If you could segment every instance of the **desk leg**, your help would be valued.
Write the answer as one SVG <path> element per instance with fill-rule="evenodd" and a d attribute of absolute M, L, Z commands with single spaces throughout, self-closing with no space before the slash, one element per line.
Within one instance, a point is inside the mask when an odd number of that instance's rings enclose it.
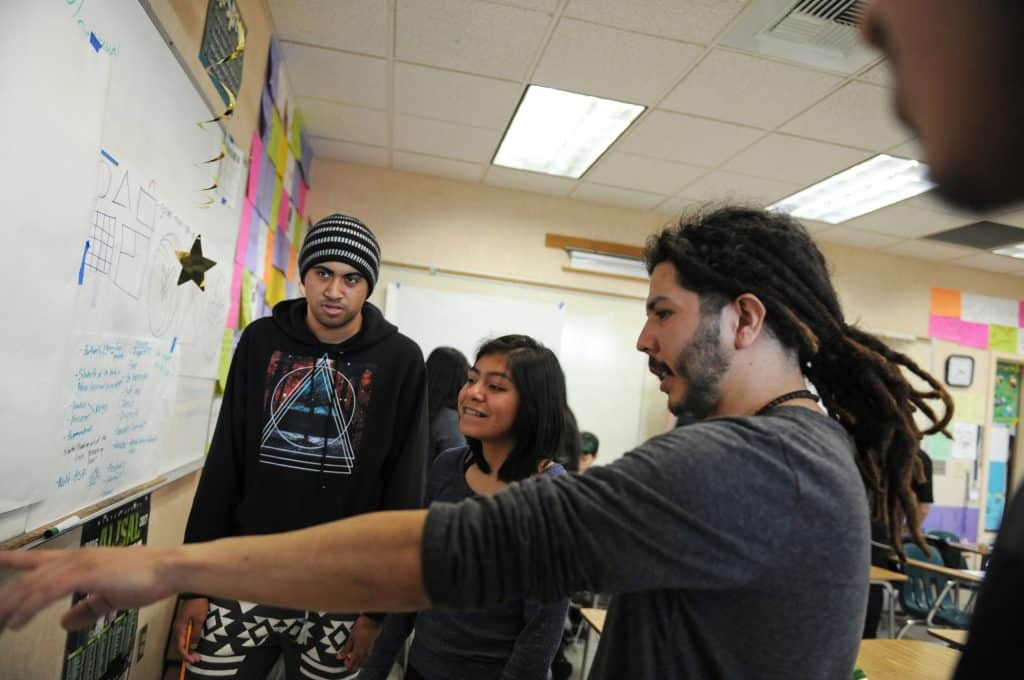
<path fill-rule="evenodd" d="M 888 600 L 888 618 L 889 638 L 895 638 L 895 600 L 896 596 L 895 589 L 892 584 L 888 582 L 884 582 L 884 585 Z"/>

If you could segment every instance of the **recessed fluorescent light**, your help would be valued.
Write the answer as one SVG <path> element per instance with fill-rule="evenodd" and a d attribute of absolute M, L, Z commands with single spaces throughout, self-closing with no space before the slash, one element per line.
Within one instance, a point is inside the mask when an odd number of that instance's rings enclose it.
<path fill-rule="evenodd" d="M 993 249 L 991 250 L 994 254 L 1007 256 L 1019 259 L 1024 259 L 1024 242 Z"/>
<path fill-rule="evenodd" d="M 583 175 L 590 166 L 644 110 L 644 106 L 629 104 L 530 84 L 492 162 L 496 165 L 569 177 L 575 179 Z"/>
<path fill-rule="evenodd" d="M 770 205 L 768 209 L 787 213 L 795 217 L 836 224 L 898 202 L 932 189 L 936 185 L 927 178 L 928 170 L 926 165 L 915 160 L 899 158 L 880 154 L 821 182 Z"/>
<path fill-rule="evenodd" d="M 641 259 L 598 252 L 568 249 L 570 268 L 594 272 L 639 278 L 646 280 L 649 276 L 645 264 Z"/>

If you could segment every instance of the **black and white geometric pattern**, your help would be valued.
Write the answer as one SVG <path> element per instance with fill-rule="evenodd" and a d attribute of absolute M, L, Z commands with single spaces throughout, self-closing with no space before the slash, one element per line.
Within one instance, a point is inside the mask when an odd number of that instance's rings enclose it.
<path fill-rule="evenodd" d="M 196 652 L 200 655 L 200 662 L 187 665 L 189 678 L 233 678 L 246 680 L 265 670 L 280 654 L 284 654 L 289 680 L 308 678 L 312 680 L 343 680 L 354 677 L 336 657 L 347 640 L 356 616 L 286 609 L 230 600 L 212 599 Z"/>

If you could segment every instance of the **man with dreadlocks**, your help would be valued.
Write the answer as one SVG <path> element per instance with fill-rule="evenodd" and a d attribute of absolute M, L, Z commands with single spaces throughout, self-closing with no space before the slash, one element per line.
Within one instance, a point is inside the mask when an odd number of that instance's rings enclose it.
<path fill-rule="evenodd" d="M 584 589 L 614 594 L 591 678 L 849 678 L 858 648 L 868 588 L 869 506 L 897 537 L 906 523 L 919 538 L 911 485 L 913 459 L 921 436 L 912 414 L 919 408 L 939 431 L 948 422 L 949 395 L 913 362 L 845 321 L 821 254 L 800 224 L 786 216 L 739 208 L 724 208 L 691 217 L 651 238 L 646 252 L 651 278 L 646 321 L 638 341 L 673 410 L 703 419 L 653 438 L 613 463 L 577 475 L 527 480 L 496 494 L 420 511 L 378 513 L 275 536 L 236 538 L 164 549 L 50 551 L 0 557 L 0 564 L 34 568 L 0 591 L 0 626 L 20 627 L 43 604 L 79 588 L 94 593 L 65 617 L 65 625 L 80 625 L 110 607 L 127 608 L 182 590 L 309 609 L 404 611 L 429 607 L 470 610 L 520 598 L 550 601 Z M 905 368 L 932 385 L 924 394 L 907 383 Z M 926 401 L 940 396 L 948 408 L 939 418 Z M 821 411 L 804 378 L 813 382 L 828 413 Z M 290 557 L 304 555 L 300 567 Z"/>

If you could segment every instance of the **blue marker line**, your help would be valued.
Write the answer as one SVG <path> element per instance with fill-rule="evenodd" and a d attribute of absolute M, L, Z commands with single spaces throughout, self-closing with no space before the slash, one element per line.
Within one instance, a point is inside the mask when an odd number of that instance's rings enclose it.
<path fill-rule="evenodd" d="M 91 45 L 97 53 L 101 50 L 102 44 L 94 32 L 90 32 L 89 40 Z"/>
<path fill-rule="evenodd" d="M 173 352 L 175 348 L 177 339 L 175 335 L 172 341 L 172 343 L 170 349 L 170 353 L 174 353 Z"/>
<path fill-rule="evenodd" d="M 86 264 L 86 259 L 90 246 L 90 242 L 88 239 L 85 243 L 82 259 L 78 276 L 78 285 L 82 285 L 84 281 L 84 277 Z"/>
<path fill-rule="evenodd" d="M 117 166 L 119 165 L 118 161 L 111 155 L 107 152 L 101 148 L 101 155 L 104 157 L 114 165 Z"/>

